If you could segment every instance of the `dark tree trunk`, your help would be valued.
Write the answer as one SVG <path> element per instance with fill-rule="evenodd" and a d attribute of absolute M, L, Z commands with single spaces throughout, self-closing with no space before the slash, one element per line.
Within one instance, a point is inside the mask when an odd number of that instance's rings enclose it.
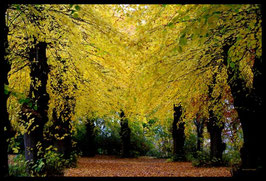
<path fill-rule="evenodd" d="M 5 15 L 7 8 L 8 7 L 6 3 L 3 3 L 2 7 L 0 9 L 1 9 L 0 20 L 1 25 L 0 26 L 2 31 L 1 32 L 1 45 L 0 52 L 1 50 L 0 71 L 0 102 L 1 100 L 0 107 L 0 138 L 0 145 L 1 143 L 0 149 L 1 153 L 0 154 L 0 162 L 1 166 L 0 170 L 1 174 L 0 177 L 5 177 L 9 175 L 8 170 L 8 155 L 7 151 L 8 145 L 7 138 L 9 137 L 8 133 L 11 128 L 10 126 L 9 117 L 7 110 L 7 104 L 8 94 L 5 94 L 4 87 L 5 84 L 8 85 L 8 73 L 11 67 L 8 61 L 5 57 L 5 55 L 7 55 L 6 49 L 8 46 L 8 42 L 7 38 L 8 32 L 8 28 L 6 25 L 5 19 Z"/>
<path fill-rule="evenodd" d="M 202 151 L 203 147 L 203 132 L 204 124 L 204 120 L 198 116 L 197 116 L 196 120 L 194 122 L 196 126 L 197 134 L 197 151 Z"/>
<path fill-rule="evenodd" d="M 211 159 L 216 159 L 214 160 L 213 161 L 213 165 L 218 166 L 222 164 L 222 154 L 225 149 L 226 145 L 222 141 L 222 131 L 224 126 L 219 126 L 217 123 L 216 117 L 214 116 L 213 111 L 210 111 L 210 117 L 208 122 L 207 123 L 207 127 L 208 131 L 210 134 L 210 155 Z"/>
<path fill-rule="evenodd" d="M 48 78 L 49 68 L 47 62 L 46 54 L 46 50 L 47 44 L 44 42 L 38 42 L 30 51 L 30 65 L 31 73 L 30 71 L 31 82 L 29 96 L 29 102 L 24 102 L 22 106 L 22 114 L 23 112 L 22 118 L 25 122 L 26 126 L 28 124 L 33 120 L 32 124 L 28 128 L 27 132 L 24 136 L 25 156 L 27 160 L 34 163 L 44 155 L 36 153 L 43 149 L 43 129 L 45 124 L 48 120 L 47 116 L 49 96 L 46 90 L 46 87 Z M 28 118 L 26 114 L 31 114 Z"/>
<path fill-rule="evenodd" d="M 85 150 L 86 152 L 82 154 L 85 156 L 91 156 L 89 157 L 95 156 L 96 152 L 95 135 L 94 129 L 95 127 L 94 123 L 94 119 L 90 119 L 86 120 L 88 121 L 86 125 L 86 135 L 85 140 L 87 141 L 85 147 L 86 145 Z"/>
<path fill-rule="evenodd" d="M 184 160 L 185 157 L 184 152 L 184 144 L 185 140 L 184 127 L 184 122 L 180 122 L 180 118 L 182 114 L 182 110 L 181 106 L 175 106 L 174 104 L 174 118 L 172 126 L 172 130 L 173 144 L 173 151 L 174 159 L 177 160 Z"/>
<path fill-rule="evenodd" d="M 121 118 L 120 123 L 121 127 L 120 134 L 122 142 L 122 147 L 121 151 L 122 153 L 122 157 L 129 157 L 131 156 L 130 153 L 131 146 L 130 141 L 130 135 L 131 131 L 128 125 L 128 120 L 125 116 L 123 111 L 121 111 L 120 118 Z"/>
<path fill-rule="evenodd" d="M 52 139 L 55 147 L 56 147 L 58 152 L 62 154 L 63 154 L 63 158 L 68 159 L 70 158 L 72 150 L 73 151 L 74 150 L 72 146 L 72 137 L 70 132 L 71 128 L 70 119 L 69 115 L 71 112 L 70 105 L 66 104 L 65 107 L 65 109 L 60 112 L 59 117 L 57 117 L 56 113 L 56 109 L 53 109 L 53 121 L 54 121 L 53 125 L 50 129 L 53 135 Z M 67 102 L 68 100 L 69 99 L 64 100 Z"/>
<path fill-rule="evenodd" d="M 262 140 L 263 127 L 261 122 L 264 116 L 265 97 L 265 77 L 264 73 L 265 69 L 265 64 L 263 60 L 255 59 L 253 71 L 254 75 L 253 86 L 254 88 L 250 89 L 246 88 L 245 81 L 239 77 L 239 67 L 237 64 L 234 72 L 229 66 L 227 71 L 228 75 L 228 80 L 231 80 L 235 73 L 237 78 L 233 81 L 228 81 L 229 83 L 234 100 L 234 105 L 239 117 L 243 131 L 244 141 L 243 147 L 241 149 L 241 158 L 242 162 L 241 165 L 241 169 L 257 169 L 262 166 L 262 158 L 265 153 L 265 149 L 261 143 L 265 140 Z M 224 64 L 227 65 L 227 53 L 233 43 L 232 39 L 231 42 L 223 47 L 224 53 Z"/>

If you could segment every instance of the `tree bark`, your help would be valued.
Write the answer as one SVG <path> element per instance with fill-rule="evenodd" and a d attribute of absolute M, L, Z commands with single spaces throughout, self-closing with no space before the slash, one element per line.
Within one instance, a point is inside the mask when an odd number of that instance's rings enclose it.
<path fill-rule="evenodd" d="M 57 148 L 57 152 L 63 154 L 63 158 L 68 159 L 70 158 L 71 153 L 73 150 L 72 143 L 72 139 L 70 131 L 71 128 L 69 115 L 71 110 L 70 111 L 69 105 L 65 105 L 65 109 L 61 111 L 58 118 L 57 116 L 55 107 L 53 110 L 53 125 L 50 129 L 51 133 L 53 134 L 52 138 L 54 146 Z"/>
<path fill-rule="evenodd" d="M 203 147 L 203 136 L 204 120 L 198 115 L 197 114 L 196 120 L 194 122 L 196 126 L 197 134 L 197 151 L 202 151 Z"/>
<path fill-rule="evenodd" d="M 223 143 L 222 138 L 222 131 L 224 127 L 224 125 L 220 126 L 217 124 L 217 120 L 213 113 L 213 111 L 210 111 L 210 118 L 207 124 L 207 128 L 209 133 L 210 133 L 210 157 L 213 161 L 213 165 L 218 166 L 222 164 L 222 154 L 225 149 L 225 143 Z M 213 160 L 214 159 L 216 160 Z"/>
<path fill-rule="evenodd" d="M 213 106 L 212 106 L 210 107 L 209 108 L 209 119 L 207 123 L 207 127 L 208 131 L 210 134 L 210 156 L 212 160 L 212 164 L 215 166 L 218 166 L 222 164 L 222 154 L 226 147 L 226 144 L 222 142 L 222 131 L 224 127 L 224 123 L 220 122 L 212 109 Z M 208 86 L 208 96 L 209 100 L 213 102 L 212 105 L 217 104 L 220 99 L 221 101 L 221 93 L 215 100 L 212 96 L 213 90 L 216 83 L 216 79 L 218 72 L 216 72 L 213 76 L 212 84 Z M 219 70 L 221 67 L 223 66 L 219 66 Z"/>
<path fill-rule="evenodd" d="M 265 63 L 262 59 L 260 60 L 255 58 L 253 69 L 254 76 L 253 83 L 254 88 L 250 89 L 247 88 L 244 80 L 240 78 L 239 73 L 239 65 L 236 65 L 236 70 L 232 70 L 229 66 L 228 70 L 227 68 L 228 80 L 234 100 L 234 105 L 239 117 L 243 132 L 244 140 L 243 146 L 240 151 L 241 155 L 241 161 L 240 169 L 236 172 L 242 172 L 242 174 L 245 174 L 243 170 L 248 169 L 253 169 L 262 170 L 258 167 L 263 167 L 262 159 L 265 153 L 265 149 L 262 143 L 265 140 L 262 140 L 264 130 L 261 122 L 264 116 L 265 96 L 265 86 L 263 86 L 265 83 Z M 230 40 L 228 44 L 223 47 L 224 53 L 224 64 L 227 66 L 228 51 L 233 44 L 235 40 Z M 232 80 L 235 73 L 237 75 L 236 78 L 233 82 Z"/>
<path fill-rule="evenodd" d="M 185 140 L 184 127 L 184 122 L 180 122 L 180 118 L 182 114 L 182 110 L 181 106 L 175 106 L 174 104 L 174 118 L 172 126 L 172 130 L 173 146 L 174 149 L 173 150 L 174 159 L 177 160 L 184 160 L 185 156 L 184 151 L 184 144 Z"/>
<path fill-rule="evenodd" d="M 129 157 L 131 156 L 130 153 L 131 146 L 130 141 L 130 135 L 131 131 L 128 125 L 128 120 L 125 116 L 125 115 L 123 111 L 121 111 L 120 118 L 121 118 L 120 123 L 121 127 L 120 134 L 122 142 L 122 147 L 121 151 L 122 153 L 122 157 Z"/>
<path fill-rule="evenodd" d="M 90 157 L 95 156 L 96 152 L 95 138 L 95 134 L 94 129 L 95 128 L 94 123 L 94 119 L 87 119 L 88 123 L 86 125 L 86 135 L 85 140 L 87 141 L 86 144 L 85 150 L 86 152 L 82 155 L 88 156 Z"/>
<path fill-rule="evenodd" d="M 234 81 L 230 81 L 234 75 L 236 73 L 229 67 L 227 71 L 228 75 L 228 80 L 234 100 L 234 106 L 238 113 L 243 131 L 244 139 L 244 143 L 241 149 L 241 157 L 242 161 L 241 168 L 257 168 L 258 164 L 262 158 L 262 153 L 261 150 L 265 149 L 258 144 L 258 143 L 261 138 L 260 134 L 263 132 L 260 125 L 260 121 L 263 117 L 263 108 L 265 104 L 265 100 L 264 96 L 265 92 L 265 86 L 263 86 L 265 82 L 265 77 L 264 73 L 265 69 L 265 65 L 264 61 L 255 58 L 253 69 L 254 77 L 253 84 L 254 88 L 250 89 L 246 88 L 245 83 L 239 76 L 238 70 L 239 66 L 237 66 L 237 79 Z M 224 64 L 227 65 L 227 54 L 230 47 L 233 43 L 229 43 L 223 47 L 224 53 Z"/>
<path fill-rule="evenodd" d="M 9 116 L 7 110 L 7 104 L 8 94 L 5 94 L 5 85 L 8 85 L 8 72 L 10 71 L 11 67 L 8 61 L 5 57 L 7 54 L 8 41 L 7 37 L 8 33 L 8 27 L 6 26 L 5 15 L 6 11 L 8 7 L 7 3 L 4 3 L 0 9 L 1 9 L 0 20 L 1 24 L 0 26 L 2 31 L 1 32 L 1 45 L 0 52 L 1 50 L 0 71 L 0 99 L 1 103 L 0 108 L 0 116 L 1 114 L 0 123 L 0 141 L 1 145 L 0 150 L 0 162 L 1 166 L 0 171 L 1 172 L 0 177 L 6 177 L 9 175 L 8 170 L 8 155 L 7 151 L 8 145 L 7 138 L 11 135 L 8 135 L 9 131 L 11 128 L 9 120 Z"/>
<path fill-rule="evenodd" d="M 38 150 L 39 151 L 44 149 L 42 144 L 43 142 L 43 129 L 45 124 L 48 120 L 48 116 L 47 116 L 49 96 L 46 90 L 47 81 L 48 79 L 49 67 L 47 63 L 46 53 L 46 49 L 47 45 L 45 42 L 38 42 L 34 47 L 30 49 L 30 67 L 31 73 L 30 71 L 31 82 L 29 94 L 28 99 L 29 97 L 29 102 L 24 102 L 22 106 L 22 120 L 24 120 L 26 125 L 29 124 L 33 118 L 32 124 L 28 127 L 27 132 L 24 136 L 25 156 L 27 161 L 35 163 L 35 162 L 44 155 L 38 154 Z M 31 115 L 28 118 L 26 115 L 27 113 Z"/>

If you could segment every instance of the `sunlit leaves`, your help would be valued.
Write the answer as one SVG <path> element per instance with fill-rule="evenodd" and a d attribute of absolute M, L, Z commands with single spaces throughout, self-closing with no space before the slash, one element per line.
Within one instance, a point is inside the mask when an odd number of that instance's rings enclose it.
<path fill-rule="evenodd" d="M 104 117 L 111 117 L 122 109 L 131 120 L 145 121 L 149 116 L 160 118 L 162 121 L 172 117 L 172 104 L 181 103 L 185 108 L 186 121 L 191 120 L 200 109 L 207 118 L 209 102 L 207 104 L 208 85 L 212 84 L 214 73 L 218 74 L 213 96 L 216 98 L 224 94 L 223 88 L 227 86 L 227 75 L 225 69 L 229 68 L 244 79 L 248 87 L 252 87 L 253 75 L 254 56 L 261 57 L 262 37 L 261 20 L 257 15 L 258 5 L 212 5 L 206 4 L 196 5 L 190 4 L 132 5 L 89 5 L 83 4 L 53 5 L 12 5 L 13 9 L 9 9 L 9 44 L 11 52 L 9 56 L 13 66 L 11 72 L 17 72 L 9 76 L 11 87 L 26 95 L 29 87 L 29 72 L 27 52 L 34 42 L 34 37 L 39 41 L 46 41 L 49 45 L 47 51 L 48 62 L 51 68 L 49 75 L 48 90 L 50 97 L 50 108 L 58 106 L 58 110 L 64 110 L 57 102 L 63 101 L 56 92 L 52 91 L 58 84 L 56 75 L 60 74 L 63 84 L 67 89 L 62 90 L 62 94 L 75 97 L 76 101 L 74 114 L 71 115 L 71 119 L 78 118 L 86 115 Z M 230 43 L 231 38 L 233 42 L 227 54 L 227 60 L 223 60 L 224 56 L 223 46 Z M 12 97 L 9 104 L 22 103 Z M 30 102 L 29 106 L 36 110 L 35 104 Z M 222 105 L 216 105 L 215 109 L 220 111 Z M 18 12 L 23 12 L 20 16 L 16 17 Z M 65 63 L 58 61 L 59 56 Z M 222 64 L 227 61 L 227 68 Z M 63 64 L 67 67 L 64 72 Z M 11 93 L 6 89 L 5 94 Z M 19 70 L 21 66 L 26 66 Z M 49 113 L 51 118 L 51 109 Z"/>

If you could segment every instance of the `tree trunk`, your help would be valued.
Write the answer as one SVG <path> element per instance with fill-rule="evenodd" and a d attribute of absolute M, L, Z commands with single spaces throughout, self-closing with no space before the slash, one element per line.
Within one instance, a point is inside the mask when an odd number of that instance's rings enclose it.
<path fill-rule="evenodd" d="M 173 150 L 174 160 L 184 160 L 185 157 L 184 152 L 184 144 L 185 140 L 184 127 L 184 122 L 180 122 L 180 118 L 182 114 L 182 110 L 181 106 L 178 106 L 178 107 L 174 105 L 174 118 L 172 126 L 172 130 L 173 144 Z"/>
<path fill-rule="evenodd" d="M 197 115 L 197 117 L 195 121 L 194 122 L 196 126 L 197 134 L 197 151 L 202 151 L 203 147 L 203 132 L 204 124 L 204 120 Z"/>
<path fill-rule="evenodd" d="M 8 32 L 8 28 L 6 25 L 5 19 L 5 15 L 7 8 L 7 3 L 4 3 L 1 8 L 0 20 L 1 24 L 0 26 L 2 31 L 1 32 L 1 45 L 0 52 L 1 50 L 0 71 L 0 102 L 1 100 L 0 107 L 0 116 L 1 114 L 0 123 L 0 142 L 1 146 L 0 151 L 0 162 L 1 166 L 0 170 L 1 174 L 0 177 L 6 177 L 9 175 L 8 170 L 8 155 L 7 151 L 8 145 L 7 138 L 9 137 L 8 132 L 11 128 L 9 120 L 9 116 L 7 110 L 7 104 L 8 94 L 5 94 L 5 87 L 4 89 L 5 84 L 8 85 L 8 73 L 11 67 L 8 61 L 5 57 L 5 55 L 7 55 L 6 49 L 8 46 L 8 42 L 7 38 Z"/>
<path fill-rule="evenodd" d="M 85 140 L 87 141 L 86 144 L 85 150 L 86 152 L 82 155 L 88 156 L 90 157 L 95 156 L 96 152 L 95 138 L 95 134 L 94 129 L 95 128 L 94 123 L 94 119 L 87 119 L 88 123 L 86 125 L 86 135 Z"/>
<path fill-rule="evenodd" d="M 122 147 L 121 151 L 122 153 L 122 157 L 130 157 L 130 147 L 131 149 L 130 140 L 130 135 L 131 131 L 128 125 L 128 120 L 125 116 L 123 111 L 121 111 L 120 118 L 121 118 L 120 123 L 121 127 L 120 134 L 122 141 Z"/>
<path fill-rule="evenodd" d="M 262 152 L 259 151 L 263 149 L 258 143 L 261 138 L 259 134 L 263 131 L 260 126 L 260 121 L 263 117 L 263 108 L 262 104 L 264 104 L 263 95 L 261 95 L 262 90 L 262 86 L 264 83 L 258 75 L 254 77 L 254 84 L 255 89 L 251 90 L 251 92 L 245 88 L 244 81 L 239 79 L 235 82 L 230 84 L 231 89 L 234 100 L 234 105 L 236 110 L 237 110 L 243 131 L 244 141 L 243 147 L 241 149 L 241 156 L 242 162 L 241 167 L 245 169 L 253 169 L 257 168 L 259 162 L 262 158 Z M 255 65 L 259 64 L 259 60 L 255 60 Z M 261 65 L 255 66 L 260 67 Z"/>
<path fill-rule="evenodd" d="M 227 70 L 228 76 L 228 80 L 234 100 L 234 105 L 239 117 L 243 131 L 244 141 L 243 147 L 241 149 L 241 158 L 242 162 L 240 167 L 243 169 L 257 169 L 258 167 L 262 167 L 262 158 L 265 153 L 265 149 L 261 143 L 263 142 L 262 138 L 262 134 L 264 131 L 260 121 L 264 118 L 265 94 L 265 86 L 263 86 L 265 82 L 265 65 L 264 61 L 255 58 L 253 69 L 254 76 L 253 83 L 254 88 L 250 89 L 246 88 L 245 81 L 240 78 L 239 73 L 239 67 L 240 66 L 236 65 L 237 72 L 234 72 L 230 67 Z M 228 51 L 233 43 L 233 39 L 228 44 L 223 47 L 224 53 L 224 63 L 227 67 L 227 57 Z M 230 81 L 233 77 L 235 73 L 237 74 L 237 79 L 233 81 Z"/>
<path fill-rule="evenodd" d="M 213 165 L 218 166 L 222 164 L 222 154 L 225 149 L 226 144 L 222 142 L 222 131 L 224 126 L 219 126 L 217 123 L 216 117 L 213 116 L 213 111 L 210 111 L 210 118 L 207 124 L 207 128 L 209 133 L 210 133 L 210 156 L 213 162 Z"/>
<path fill-rule="evenodd" d="M 46 54 L 46 50 L 47 44 L 44 42 L 40 42 L 34 46 L 30 51 L 30 65 L 31 73 L 30 71 L 31 82 L 29 96 L 29 101 L 23 103 L 22 108 L 22 120 L 24 120 L 26 125 L 30 123 L 33 120 L 32 124 L 28 127 L 27 132 L 24 136 L 25 156 L 26 160 L 34 163 L 44 155 L 37 153 L 44 149 L 42 144 L 43 142 L 43 129 L 45 124 L 48 120 L 47 116 L 49 96 L 46 90 L 46 87 L 48 78 L 49 68 L 47 62 Z M 26 114 L 31 114 L 28 118 Z"/>
<path fill-rule="evenodd" d="M 72 143 L 72 137 L 70 132 L 71 128 L 70 119 L 69 115 L 71 112 L 70 108 L 68 104 L 66 104 L 63 110 L 60 113 L 58 118 L 57 116 L 55 107 L 53 110 L 53 121 L 54 121 L 53 125 L 50 129 L 53 135 L 52 139 L 55 147 L 57 148 L 57 152 L 63 154 L 63 158 L 68 159 L 69 159 L 73 150 Z"/>
<path fill-rule="evenodd" d="M 264 117 L 265 95 L 265 88 L 264 84 L 266 79 L 265 78 L 265 61 L 255 58 L 253 68 L 254 77 L 253 82 L 253 87 L 255 88 L 249 89 L 247 88 L 244 80 L 240 78 L 239 73 L 239 65 L 236 64 L 235 70 L 232 70 L 230 66 L 227 70 L 228 78 L 229 85 L 234 99 L 234 106 L 238 113 L 239 118 L 241 123 L 244 138 L 244 142 L 243 146 L 240 151 L 242 163 L 241 161 L 240 169 L 233 171 L 233 175 L 239 175 L 252 174 L 244 170 L 257 170 L 254 174 L 262 174 L 261 170 L 262 170 L 263 165 L 262 161 L 265 154 L 265 149 L 263 145 L 264 140 L 262 140 L 264 129 L 261 122 Z M 224 65 L 228 65 L 228 52 L 231 46 L 233 45 L 235 40 L 229 40 L 228 44 L 223 47 L 224 57 Z M 237 74 L 235 81 L 231 81 L 235 74 Z"/>

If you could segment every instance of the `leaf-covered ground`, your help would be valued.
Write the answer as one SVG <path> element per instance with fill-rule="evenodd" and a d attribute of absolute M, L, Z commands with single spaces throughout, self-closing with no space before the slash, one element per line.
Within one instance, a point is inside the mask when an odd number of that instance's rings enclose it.
<path fill-rule="evenodd" d="M 146 157 L 132 158 L 118 158 L 114 156 L 103 156 L 98 155 L 91 158 L 87 157 L 83 157 L 79 158 L 78 163 L 76 168 L 69 168 L 64 171 L 64 176 L 81 177 L 229 177 L 231 176 L 229 167 L 221 167 L 201 168 L 193 167 L 191 162 L 168 162 L 167 159 L 158 159 Z"/>

